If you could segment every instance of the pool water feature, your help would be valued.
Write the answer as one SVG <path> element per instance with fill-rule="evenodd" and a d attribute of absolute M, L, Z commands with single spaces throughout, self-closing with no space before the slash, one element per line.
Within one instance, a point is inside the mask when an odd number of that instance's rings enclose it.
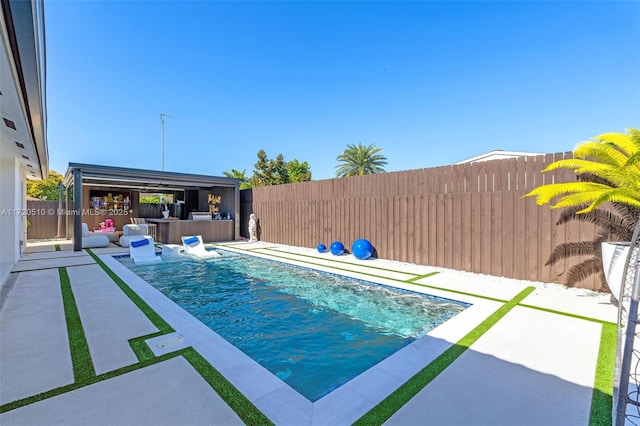
<path fill-rule="evenodd" d="M 176 260 L 144 265 L 133 264 L 128 257 L 118 258 L 121 262 L 188 312 L 313 402 L 350 380 L 469 306 L 465 303 L 439 298 L 255 257 L 224 251 L 222 257 L 205 261 L 180 256 Z"/>

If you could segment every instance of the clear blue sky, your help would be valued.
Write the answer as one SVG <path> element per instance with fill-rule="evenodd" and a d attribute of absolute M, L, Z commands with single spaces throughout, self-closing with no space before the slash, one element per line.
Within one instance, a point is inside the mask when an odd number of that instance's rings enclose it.
<path fill-rule="evenodd" d="M 165 170 L 214 175 L 236 168 L 252 176 L 257 151 L 264 148 L 271 159 L 281 152 L 287 160 L 309 161 L 314 180 L 334 177 L 337 156 L 350 144 L 376 144 L 388 159 L 387 172 L 446 165 L 496 149 L 536 152 L 572 151 L 575 144 L 602 133 L 640 126 L 640 2 L 510 2 L 506 1 L 440 2 L 364 2 L 50 1 L 46 3 L 48 137 L 51 168 L 63 174 L 69 162 L 77 162 L 160 170 L 160 112 L 170 113 L 165 126 Z"/>

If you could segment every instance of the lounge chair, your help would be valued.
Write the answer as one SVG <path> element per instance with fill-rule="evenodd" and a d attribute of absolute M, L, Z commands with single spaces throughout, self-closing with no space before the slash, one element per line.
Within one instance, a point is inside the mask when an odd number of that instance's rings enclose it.
<path fill-rule="evenodd" d="M 87 224 L 82 222 L 82 248 L 99 248 L 108 247 L 110 243 L 109 237 L 100 233 L 96 233 L 90 232 Z"/>
<path fill-rule="evenodd" d="M 181 237 L 183 244 L 185 254 L 200 258 L 207 258 L 220 257 L 220 254 L 215 251 L 208 251 L 205 247 L 201 235 L 195 236 L 183 236 Z"/>
<path fill-rule="evenodd" d="M 163 262 L 160 256 L 156 256 L 154 242 L 153 238 L 147 238 L 141 237 L 137 239 L 132 239 L 136 237 L 132 237 L 130 241 L 130 256 L 134 263 L 139 264 Z"/>
<path fill-rule="evenodd" d="M 123 235 L 120 237 L 119 242 L 122 247 L 129 247 L 132 240 L 138 240 L 142 237 L 151 238 L 148 231 L 148 226 L 145 224 L 128 224 L 123 226 Z"/>

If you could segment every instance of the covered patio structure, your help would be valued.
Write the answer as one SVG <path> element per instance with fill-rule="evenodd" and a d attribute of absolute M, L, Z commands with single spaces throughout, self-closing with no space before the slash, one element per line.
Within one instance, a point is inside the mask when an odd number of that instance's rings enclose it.
<path fill-rule="evenodd" d="M 238 239 L 240 235 L 240 208 L 239 181 L 232 178 L 87 164 L 70 163 L 62 182 L 66 192 L 65 229 L 67 238 L 74 238 L 73 251 L 82 251 L 82 222 L 88 223 L 89 230 L 107 217 L 112 218 L 118 228 L 130 222 L 130 218 L 140 216 L 140 208 L 139 197 L 141 193 L 152 193 L 171 194 L 171 205 L 167 206 L 173 213 L 173 217 L 165 218 L 158 216 L 148 219 L 157 222 L 159 234 L 159 241 L 169 243 L 170 235 L 181 230 L 207 229 L 215 227 L 216 231 L 209 234 L 211 239 L 230 240 Z M 221 220 L 196 221 L 192 218 L 214 219 L 214 217 Z M 162 234 L 167 241 L 162 241 Z M 164 233 L 160 233 L 161 226 Z"/>

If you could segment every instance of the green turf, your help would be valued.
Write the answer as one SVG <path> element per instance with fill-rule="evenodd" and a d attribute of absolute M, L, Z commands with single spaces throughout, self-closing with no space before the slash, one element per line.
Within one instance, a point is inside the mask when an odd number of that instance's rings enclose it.
<path fill-rule="evenodd" d="M 93 379 L 96 375 L 85 334 L 81 322 L 80 317 L 72 290 L 70 280 L 65 267 L 58 268 L 59 274 L 69 341 L 75 382 L 83 382 Z"/>
<path fill-rule="evenodd" d="M 615 361 L 615 356 L 617 337 L 617 325 L 610 323 L 603 323 L 595 377 L 592 398 L 589 426 L 602 426 L 611 425 L 612 421 L 612 402 Z"/>
<path fill-rule="evenodd" d="M 126 374 L 139 369 L 144 368 L 184 354 L 180 351 L 176 351 L 162 356 L 134 364 L 129 365 L 121 368 L 92 377 L 88 377 L 74 383 L 47 391 L 42 393 L 11 402 L 0 406 L 0 413 L 2 413 L 28 405 L 69 392 L 106 380 Z"/>
<path fill-rule="evenodd" d="M 532 305 L 524 304 L 520 304 L 521 307 L 529 308 L 541 311 L 555 314 L 569 317 L 587 321 L 594 322 L 616 326 L 616 323 L 609 322 L 595 318 L 587 317 L 575 314 L 564 312 L 551 309 Z"/>
<path fill-rule="evenodd" d="M 493 326 L 521 301 L 533 291 L 535 287 L 528 287 L 506 303 L 452 346 L 386 398 L 355 422 L 354 425 L 379 425 L 383 423 L 450 365 L 487 331 Z"/>
<path fill-rule="evenodd" d="M 135 338 L 129 339 L 129 343 L 132 349 L 139 361 L 145 361 L 151 359 L 155 357 L 155 355 L 146 343 L 145 340 L 160 336 L 166 334 L 163 332 L 157 332 L 148 335 L 140 336 Z"/>
<path fill-rule="evenodd" d="M 176 352 L 182 354 L 223 399 L 242 419 L 247 425 L 264 425 L 273 424 L 251 403 L 193 348 L 187 348 Z M 142 364 L 159 362 L 162 357 L 154 358 L 153 352 L 149 349 L 144 340 L 175 331 L 150 307 L 119 277 L 92 252 L 87 250 L 94 259 L 136 305 L 156 326 L 160 331 L 152 334 L 135 338 L 129 340 L 130 345 L 141 363 Z"/>
<path fill-rule="evenodd" d="M 59 244 L 55 244 L 55 251 L 61 251 L 61 248 Z"/>
<path fill-rule="evenodd" d="M 246 425 L 272 425 L 273 423 L 259 410 L 234 386 L 219 372 L 206 361 L 197 351 L 192 348 L 186 348 L 184 356 L 189 362 L 209 384 L 241 418 Z"/>
<path fill-rule="evenodd" d="M 130 339 L 129 343 L 140 362 L 100 375 L 96 375 L 66 269 L 58 268 L 60 277 L 74 373 L 75 383 L 0 406 L 0 413 L 8 411 L 101 381 L 134 371 L 182 355 L 240 417 L 248 425 L 265 425 L 273 423 L 249 401 L 193 348 L 187 348 L 157 357 L 153 353 L 145 343 L 146 339 L 173 332 L 172 328 L 91 251 L 86 250 L 123 291 L 158 328 L 159 332 Z M 382 424 L 461 355 L 488 330 L 533 291 L 534 287 L 528 287 L 505 304 L 427 366 L 358 420 L 355 424 L 363 425 Z M 524 307 L 601 323 L 602 332 L 594 385 L 590 419 L 590 425 L 611 425 L 612 387 L 616 337 L 616 327 L 613 323 L 528 305 L 520 305 Z M 500 300 L 467 293 L 456 292 L 492 300 Z M 426 287 L 439 288 L 421 284 L 411 283 Z M 423 276 L 412 278 L 417 281 Z"/>
<path fill-rule="evenodd" d="M 353 263 L 339 260 L 339 256 L 333 256 L 336 258 L 326 257 L 320 258 L 315 255 L 311 255 L 300 253 L 294 253 L 276 248 L 270 248 L 269 246 L 268 250 L 291 255 L 305 257 L 315 259 L 321 259 L 326 261 L 331 262 L 337 263 L 345 265 L 354 265 Z M 389 272 L 398 273 L 409 275 L 416 275 L 416 274 L 409 272 L 400 271 L 392 269 L 369 264 L 365 263 L 356 265 L 371 269 Z"/>
<path fill-rule="evenodd" d="M 171 333 L 175 331 L 163 318 L 159 315 L 136 293 L 116 274 L 111 269 L 106 266 L 102 260 L 89 249 L 86 250 L 89 254 L 96 262 L 112 279 L 118 286 L 131 300 L 149 319 L 163 334 Z"/>
<path fill-rule="evenodd" d="M 405 281 L 409 283 L 414 283 L 415 281 L 435 275 L 439 273 L 438 271 L 434 271 L 426 274 L 417 276 L 407 280 Z"/>
<path fill-rule="evenodd" d="M 344 271 L 381 279 L 397 282 L 405 284 L 409 284 L 431 289 L 444 291 L 456 294 L 474 297 L 486 300 L 497 301 L 497 302 L 506 303 L 507 301 L 505 300 L 477 294 L 460 291 L 436 286 L 413 282 L 409 282 L 406 280 L 393 278 L 370 273 L 357 271 L 345 268 L 336 267 L 308 261 L 304 261 L 306 264 L 311 265 L 334 269 L 335 270 Z M 291 261 L 291 258 L 274 254 L 268 254 L 268 256 Z M 345 262 L 338 262 L 342 264 L 350 265 Z M 410 273 L 399 272 L 404 274 L 411 275 Z M 390 271 L 394 273 L 399 271 Z"/>

